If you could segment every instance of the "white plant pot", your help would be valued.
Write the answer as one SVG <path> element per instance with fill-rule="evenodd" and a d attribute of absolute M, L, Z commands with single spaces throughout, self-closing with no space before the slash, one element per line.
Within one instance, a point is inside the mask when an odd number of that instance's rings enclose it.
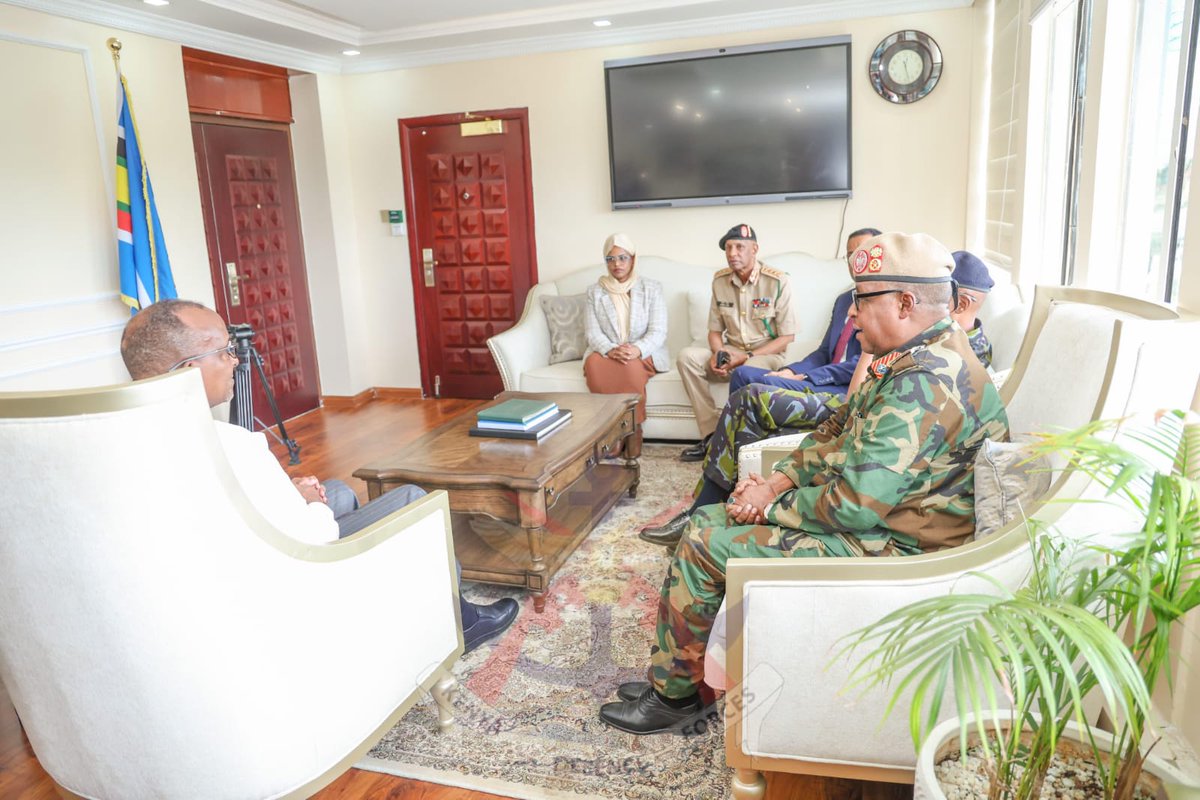
<path fill-rule="evenodd" d="M 947 748 L 957 749 L 960 727 L 959 717 L 954 717 L 941 723 L 933 729 L 919 750 L 915 771 L 914 800 L 947 800 L 935 773 L 935 765 L 944 755 Z M 1170 791 L 1163 793 L 1160 797 L 1180 800 L 1200 797 L 1200 790 L 1193 776 L 1189 777 L 1171 761 L 1158 755 L 1158 745 L 1145 762 L 1143 772 L 1157 777 L 1170 787 Z M 1099 745 L 1108 748 L 1113 738 L 1109 732 L 1092 728 L 1092 734 Z M 1081 742 L 1080 727 L 1071 721 L 1063 734 L 1063 739 Z M 1011 719 L 1011 714 L 1003 713 L 998 715 L 1001 720 Z"/>

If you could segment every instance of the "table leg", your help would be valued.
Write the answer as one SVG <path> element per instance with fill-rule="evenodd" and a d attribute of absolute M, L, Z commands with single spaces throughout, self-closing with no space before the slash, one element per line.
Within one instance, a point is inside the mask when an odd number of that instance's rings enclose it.
<path fill-rule="evenodd" d="M 543 541 L 545 530 L 544 526 L 526 528 L 531 558 L 531 565 L 530 570 L 533 574 L 529 583 L 542 587 L 534 595 L 534 607 L 536 613 L 542 613 L 545 607 L 547 586 L 546 567 L 544 558 Z"/>

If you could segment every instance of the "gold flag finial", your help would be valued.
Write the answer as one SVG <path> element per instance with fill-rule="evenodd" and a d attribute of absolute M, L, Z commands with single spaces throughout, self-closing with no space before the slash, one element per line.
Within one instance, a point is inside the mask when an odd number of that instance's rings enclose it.
<path fill-rule="evenodd" d="M 106 43 L 113 57 L 114 61 L 119 61 L 120 57 L 120 52 L 122 48 L 122 43 L 114 37 L 108 39 Z"/>

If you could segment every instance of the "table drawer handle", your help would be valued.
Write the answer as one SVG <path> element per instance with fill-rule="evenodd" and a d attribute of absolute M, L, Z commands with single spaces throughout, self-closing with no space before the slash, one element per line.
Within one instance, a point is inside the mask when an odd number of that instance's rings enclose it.
<path fill-rule="evenodd" d="M 595 458 L 591 456 L 586 458 L 586 465 L 589 469 L 595 465 Z"/>

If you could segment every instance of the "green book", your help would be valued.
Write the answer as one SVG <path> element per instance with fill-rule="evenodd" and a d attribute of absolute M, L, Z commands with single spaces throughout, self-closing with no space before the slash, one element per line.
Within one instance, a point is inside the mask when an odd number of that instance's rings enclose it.
<path fill-rule="evenodd" d="M 523 425 L 536 418 L 557 409 L 557 404 L 552 401 L 525 399 L 510 399 L 496 405 L 482 409 L 477 412 L 477 420 L 517 423 Z"/>

